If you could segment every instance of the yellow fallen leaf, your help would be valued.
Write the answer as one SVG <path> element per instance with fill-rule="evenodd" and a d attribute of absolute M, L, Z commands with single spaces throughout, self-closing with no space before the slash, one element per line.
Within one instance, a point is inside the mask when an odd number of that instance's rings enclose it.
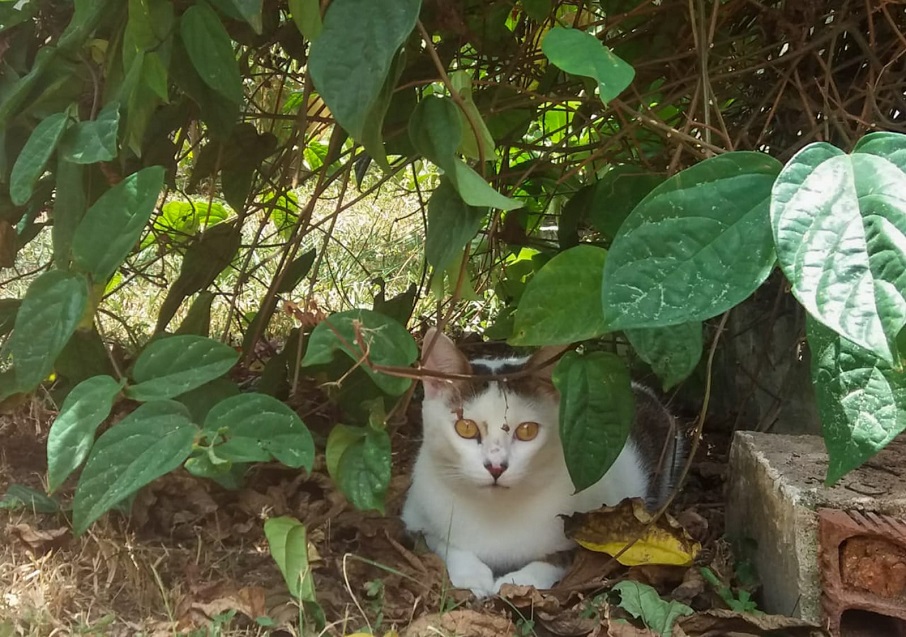
<path fill-rule="evenodd" d="M 674 518 L 665 514 L 652 526 L 645 530 L 652 518 L 641 498 L 625 499 L 615 507 L 607 507 L 594 511 L 565 517 L 564 527 L 567 535 L 588 550 L 616 555 L 634 540 L 638 540 L 616 559 L 625 566 L 634 566 L 648 564 L 686 566 L 691 565 L 701 549 L 701 545 L 693 540 L 685 530 Z"/>

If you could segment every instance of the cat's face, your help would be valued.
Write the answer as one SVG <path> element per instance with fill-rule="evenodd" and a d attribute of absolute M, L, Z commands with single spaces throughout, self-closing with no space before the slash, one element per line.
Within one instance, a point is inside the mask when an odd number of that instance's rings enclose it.
<path fill-rule="evenodd" d="M 558 400 L 551 384 L 548 367 L 530 376 L 505 382 L 476 380 L 455 382 L 426 379 L 423 409 L 424 444 L 437 471 L 442 477 L 462 486 L 492 490 L 499 489 L 528 488 L 542 484 L 563 468 L 562 454 L 558 431 Z M 522 367 L 531 367 L 550 358 L 555 352 L 544 350 L 529 359 L 484 360 L 469 362 L 448 338 L 439 333 L 435 344 L 422 361 L 423 369 L 453 374 L 510 372 Z M 434 336 L 432 329 L 425 340 L 426 348 Z"/>

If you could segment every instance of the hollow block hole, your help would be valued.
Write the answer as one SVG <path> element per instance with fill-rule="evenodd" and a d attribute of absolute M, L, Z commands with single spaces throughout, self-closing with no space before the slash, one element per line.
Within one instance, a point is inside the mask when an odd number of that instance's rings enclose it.
<path fill-rule="evenodd" d="M 906 637 L 906 621 L 861 609 L 848 609 L 843 612 L 840 627 L 840 637 Z"/>

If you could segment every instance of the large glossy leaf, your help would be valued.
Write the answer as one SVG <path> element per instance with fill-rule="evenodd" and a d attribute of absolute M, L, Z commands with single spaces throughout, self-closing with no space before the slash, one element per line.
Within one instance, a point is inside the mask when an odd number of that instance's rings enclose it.
<path fill-rule="evenodd" d="M 117 154 L 117 136 L 120 118 L 119 111 L 120 105 L 118 101 L 113 101 L 105 106 L 100 112 L 95 120 L 79 122 L 68 130 L 61 143 L 64 159 L 78 164 L 89 164 L 104 161 L 109 161 L 115 158 Z"/>
<path fill-rule="evenodd" d="M 27 142 L 20 152 L 12 169 L 9 186 L 10 197 L 15 205 L 24 205 L 31 197 L 35 183 L 44 171 L 47 163 L 56 147 L 66 128 L 68 117 L 65 111 L 48 116 L 39 123 L 32 132 Z"/>
<path fill-rule="evenodd" d="M 137 384 L 127 388 L 126 393 L 132 399 L 142 401 L 169 398 L 183 394 L 226 373 L 238 360 L 238 352 L 229 346 L 205 337 L 190 335 L 176 335 L 155 340 L 146 347 L 134 365 L 132 376 Z"/>
<path fill-rule="evenodd" d="M 190 421 L 188 410 L 181 404 L 171 401 L 158 401 L 142 405 L 119 423 L 102 434 L 95 443 L 80 477 L 73 503 L 73 525 L 76 535 L 82 534 L 89 525 L 114 506 L 151 481 L 177 468 L 191 453 L 193 440 L 198 430 Z"/>
<path fill-rule="evenodd" d="M 295 518 L 285 516 L 268 519 L 263 526 L 271 555 L 283 575 L 288 588 L 292 596 L 298 600 L 305 601 L 316 601 L 314 586 L 308 555 L 308 545 L 305 526 Z"/>
<path fill-rule="evenodd" d="M 594 352 L 584 355 L 568 351 L 554 368 L 552 379 L 560 394 L 560 434 L 567 468 L 576 490 L 580 491 L 594 484 L 606 473 L 623 449 L 632 425 L 634 413 L 634 401 L 629 373 L 623 361 L 617 355 L 601 352 Z"/>
<path fill-rule="evenodd" d="M 895 137 L 870 138 L 850 156 L 824 142 L 809 145 L 791 159 L 777 180 L 771 206 L 771 218 L 779 262 L 792 286 L 793 293 L 813 317 L 841 335 L 889 362 L 893 361 L 893 341 L 906 324 L 906 164 L 902 159 L 906 152 L 906 136 Z"/>
<path fill-rule="evenodd" d="M 210 409 L 205 419 L 204 430 L 212 437 L 219 432 L 226 442 L 215 447 L 215 453 L 221 458 L 236 462 L 256 462 L 267 461 L 273 458 L 290 467 L 311 470 L 314 459 L 314 445 L 311 435 L 297 414 L 285 404 L 270 396 L 254 393 L 247 393 L 227 398 Z"/>
<path fill-rule="evenodd" d="M 771 187 L 781 167 L 779 162 L 764 154 L 751 152 L 733 152 L 706 160 L 674 176 L 656 188 L 639 204 L 622 225 L 611 247 L 604 269 L 602 296 L 605 321 L 608 329 L 658 327 L 707 319 L 726 311 L 748 297 L 769 275 L 775 262 L 769 217 Z"/>
<path fill-rule="evenodd" d="M 143 229 L 148 222 L 164 183 L 164 169 L 159 166 L 150 166 L 130 175 L 121 182 L 106 192 L 90 207 L 76 230 L 72 243 L 74 263 L 79 268 L 90 273 L 96 282 L 103 282 L 113 274 L 136 244 Z"/>
<path fill-rule="evenodd" d="M 384 513 L 384 500 L 391 476 L 391 444 L 389 436 L 385 430 L 377 430 L 369 427 L 363 436 L 349 445 L 342 454 L 338 463 L 339 485 L 344 494 L 357 509 L 364 510 L 375 510 Z"/>
<path fill-rule="evenodd" d="M 812 378 L 829 458 L 826 480 L 828 484 L 833 484 L 848 472 L 858 467 L 871 458 L 906 428 L 906 373 L 902 370 L 906 357 L 906 351 L 899 351 L 900 363 L 895 367 L 871 352 L 842 337 L 810 317 L 807 324 L 808 341 L 812 354 Z"/>
<path fill-rule="evenodd" d="M 625 330 L 626 336 L 641 359 L 650 365 L 661 381 L 665 392 L 689 376 L 695 369 L 701 357 L 703 348 L 702 337 L 702 324 L 698 322 L 691 322 L 666 327 Z"/>
<path fill-rule="evenodd" d="M 185 11 L 180 19 L 180 34 L 182 42 L 195 70 L 206 85 L 230 101 L 237 104 L 241 103 L 243 98 L 242 82 L 236 57 L 233 50 L 232 40 L 224 28 L 216 12 L 204 2 L 194 4 Z"/>
<path fill-rule="evenodd" d="M 306 366 L 330 363 L 336 351 L 342 351 L 354 361 L 363 363 L 363 368 L 382 390 L 392 395 L 401 395 L 411 386 L 411 379 L 392 376 L 375 371 L 363 361 L 363 347 L 367 350 L 368 360 L 373 364 L 389 366 L 409 366 L 416 360 L 418 353 L 415 341 L 402 325 L 387 317 L 369 310 L 352 310 L 332 315 L 317 325 L 310 336 L 306 352 L 301 364 Z"/>
<path fill-rule="evenodd" d="M 115 398 L 124 385 L 109 376 L 95 376 L 80 383 L 69 393 L 51 427 L 47 438 L 48 492 L 54 492 L 79 465 L 85 460 L 92 446 L 96 429 L 108 416 Z"/>
<path fill-rule="evenodd" d="M 425 255 L 429 264 L 437 270 L 442 270 L 460 258 L 465 247 L 474 237 L 484 222 L 488 209 L 470 206 L 465 203 L 447 179 L 442 178 L 440 184 L 429 199 L 427 215 L 427 236 L 425 246 Z"/>
<path fill-rule="evenodd" d="M 600 42 L 594 35 L 575 29 L 555 26 L 547 34 L 542 42 L 542 50 L 546 57 L 555 65 L 567 73 L 593 78 L 598 84 L 599 99 L 606 103 L 618 96 L 633 80 L 635 73 L 633 67 L 622 60 Z"/>
<path fill-rule="evenodd" d="M 596 337 L 606 332 L 599 295 L 607 251 L 591 245 L 579 245 L 560 253 L 543 266 L 527 285 L 518 306 L 513 333 L 510 342 L 517 345 L 544 345 L 567 344 Z"/>
<path fill-rule="evenodd" d="M 409 136 L 416 149 L 445 172 L 446 177 L 467 205 L 478 207 L 487 207 L 509 210 L 521 207 L 523 203 L 506 197 L 495 190 L 477 173 L 455 155 L 462 138 L 462 127 L 459 110 L 450 98 L 442 97 L 429 97 L 422 100 L 417 106 L 409 123 Z"/>
<path fill-rule="evenodd" d="M 394 56 L 414 28 L 420 11 L 421 0 L 334 0 L 329 6 L 325 15 L 321 34 L 311 45 L 308 66 L 315 86 L 339 124 L 356 140 L 362 139 L 368 113 L 377 100 L 391 67 Z"/>
<path fill-rule="evenodd" d="M 88 286 L 84 277 L 78 274 L 53 270 L 43 274 L 30 284 L 17 314 L 14 329 L 8 344 L 8 350 L 12 357 L 15 370 L 16 385 L 20 391 L 29 391 L 39 384 L 52 371 L 54 363 L 80 322 L 88 304 Z"/>

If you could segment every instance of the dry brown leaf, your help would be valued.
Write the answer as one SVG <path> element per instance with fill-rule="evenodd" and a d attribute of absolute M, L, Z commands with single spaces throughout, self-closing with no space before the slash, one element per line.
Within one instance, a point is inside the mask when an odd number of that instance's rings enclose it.
<path fill-rule="evenodd" d="M 615 507 L 607 507 L 587 513 L 581 513 L 565 517 L 564 527 L 567 535 L 589 550 L 615 555 L 623 551 L 616 559 L 624 565 L 656 564 L 690 566 L 701 548 L 700 544 L 694 541 L 677 521 L 667 514 L 663 515 L 649 528 L 653 516 L 645 509 L 644 501 L 639 498 L 625 499 Z M 626 546 L 633 542 L 631 546 L 623 552 Z"/>
<path fill-rule="evenodd" d="M 558 612 L 561 607 L 559 600 L 554 596 L 543 593 L 532 586 L 517 585 L 511 584 L 503 584 L 499 592 L 499 596 L 518 609 L 530 609 L 534 611 L 544 611 L 553 614 Z"/>
<path fill-rule="evenodd" d="M 554 613 L 550 613 L 543 611 L 538 611 L 534 616 L 546 630 L 559 637 L 581 637 L 587 635 L 598 626 L 600 620 L 596 617 L 589 615 L 582 604 L 567 608 Z"/>
<path fill-rule="evenodd" d="M 206 587 L 195 594 L 194 599 L 183 599 L 178 608 L 180 628 L 187 629 L 208 625 L 214 617 L 230 610 L 234 610 L 252 620 L 263 615 L 267 612 L 266 599 L 266 592 L 262 587 L 254 586 L 237 588 L 228 584 L 219 584 Z"/>
<path fill-rule="evenodd" d="M 7 525 L 6 530 L 8 535 L 22 543 L 30 550 L 37 553 L 45 553 L 54 549 L 60 548 L 68 543 L 71 538 L 67 527 L 49 530 L 37 530 L 27 523 Z"/>
<path fill-rule="evenodd" d="M 606 582 L 615 572 L 625 568 L 609 555 L 591 551 L 578 551 L 568 572 L 553 590 L 557 592 L 575 590 L 587 590 L 597 588 Z"/>
<path fill-rule="evenodd" d="M 515 626 L 508 618 L 498 615 L 487 614 L 467 609 L 458 609 L 446 613 L 426 615 L 414 621 L 403 633 L 403 637 L 438 637 L 438 635 L 447 635 L 459 637 L 502 637 L 513 636 L 517 634 Z"/>
<path fill-rule="evenodd" d="M 670 598 L 687 605 L 691 605 L 692 600 L 706 591 L 707 585 L 698 568 L 691 568 L 686 570 L 684 577 L 683 582 L 671 592 Z"/>
<path fill-rule="evenodd" d="M 608 621 L 598 626 L 588 637 L 658 637 L 656 633 L 644 628 L 638 628 L 631 624 L 618 621 Z"/>
<path fill-rule="evenodd" d="M 730 610 L 714 609 L 678 619 L 677 624 L 688 637 L 698 637 L 706 635 L 733 635 L 739 637 L 781 637 L 829 637 L 829 633 L 814 624 L 795 618 L 775 615 L 758 615 L 738 613 Z"/>

